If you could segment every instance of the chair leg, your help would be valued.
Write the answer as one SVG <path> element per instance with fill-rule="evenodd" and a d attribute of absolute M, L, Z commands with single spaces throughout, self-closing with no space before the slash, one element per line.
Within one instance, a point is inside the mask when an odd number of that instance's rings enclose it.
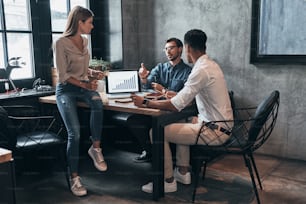
<path fill-rule="evenodd" d="M 207 162 L 206 161 L 202 162 L 204 163 L 202 175 L 202 180 L 204 181 L 206 173 Z"/>
<path fill-rule="evenodd" d="M 202 164 L 203 161 L 200 159 L 195 159 L 195 161 L 193 165 L 195 166 L 193 166 L 194 172 L 194 179 L 193 177 L 194 183 L 194 187 L 192 197 L 192 203 L 194 203 L 196 194 L 196 192 L 198 185 L 199 176 Z M 205 167 L 204 172 L 206 169 L 206 164 L 205 162 L 205 166 L 204 169 Z"/>
<path fill-rule="evenodd" d="M 252 153 L 250 153 L 249 156 L 251 160 L 254 170 L 256 174 L 257 180 L 261 190 L 263 190 L 260 177 L 259 175 L 255 161 L 255 160 Z"/>
<path fill-rule="evenodd" d="M 254 176 L 251 163 L 249 157 L 247 155 L 243 155 L 245 161 L 245 165 L 246 165 L 249 171 L 250 176 L 252 181 L 253 189 L 256 196 L 257 202 L 259 204 L 260 204 L 260 201 L 258 192 Z"/>

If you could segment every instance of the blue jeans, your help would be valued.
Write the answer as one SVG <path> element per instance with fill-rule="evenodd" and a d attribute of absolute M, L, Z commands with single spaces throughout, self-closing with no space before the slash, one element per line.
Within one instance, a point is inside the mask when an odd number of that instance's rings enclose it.
<path fill-rule="evenodd" d="M 67 159 L 69 168 L 72 173 L 78 173 L 79 152 L 80 130 L 80 125 L 78 117 L 77 108 L 77 101 L 83 101 L 90 107 L 91 111 L 90 118 L 90 129 L 91 133 L 92 141 L 100 141 L 101 136 L 102 132 L 103 118 L 103 104 L 99 94 L 95 91 L 92 91 L 78 87 L 68 83 L 59 83 L 56 88 L 56 98 L 57 106 L 65 125 L 68 134 L 67 151 Z"/>

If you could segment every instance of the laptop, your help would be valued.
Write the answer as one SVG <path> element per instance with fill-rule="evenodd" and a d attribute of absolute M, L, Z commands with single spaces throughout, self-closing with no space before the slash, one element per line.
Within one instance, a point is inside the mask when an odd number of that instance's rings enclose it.
<path fill-rule="evenodd" d="M 106 89 L 107 97 L 110 99 L 125 98 L 129 98 L 131 94 L 132 93 L 136 93 L 141 92 L 141 85 L 139 76 L 137 70 L 111 70 L 106 77 Z"/>

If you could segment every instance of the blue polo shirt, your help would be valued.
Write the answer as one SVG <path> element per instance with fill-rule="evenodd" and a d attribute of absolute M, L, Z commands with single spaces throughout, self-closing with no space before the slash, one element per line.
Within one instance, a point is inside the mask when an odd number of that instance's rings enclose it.
<path fill-rule="evenodd" d="M 171 62 L 161 63 L 157 64 L 157 66 L 153 68 L 150 72 L 149 76 L 147 78 L 147 82 L 144 86 L 144 88 L 149 89 L 151 89 L 151 83 L 154 82 L 161 84 L 161 85 L 169 90 L 177 92 L 183 88 L 186 81 L 191 71 L 191 67 L 183 62 L 183 60 L 181 60 L 178 64 L 173 67 L 170 63 Z"/>

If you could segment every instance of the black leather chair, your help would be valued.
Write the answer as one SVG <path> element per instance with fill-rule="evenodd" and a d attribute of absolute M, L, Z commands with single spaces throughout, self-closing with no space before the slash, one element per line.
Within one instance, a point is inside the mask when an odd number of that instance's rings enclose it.
<path fill-rule="evenodd" d="M 35 160 L 38 165 L 46 165 L 43 161 L 47 161 L 47 163 L 54 160 L 58 162 L 58 156 L 61 162 L 61 167 L 64 167 L 64 171 L 66 172 L 66 139 L 63 133 L 64 128 L 61 122 L 53 116 L 42 116 L 39 110 L 33 106 L 17 105 L 12 105 L 10 106 L 0 106 L 1 120 L 3 123 L 1 124 L 2 128 L 0 131 L 2 136 L 0 144 L 4 147 L 12 150 L 17 170 L 23 170 L 27 167 L 32 167 L 32 161 Z"/>
<path fill-rule="evenodd" d="M 203 174 L 203 180 L 205 177 L 205 172 L 208 163 L 215 161 L 219 158 L 228 154 L 234 154 L 242 156 L 247 167 L 251 178 L 254 192 L 258 203 L 260 203 L 260 201 L 253 171 L 255 172 L 260 189 L 262 189 L 261 181 L 259 175 L 253 155 L 253 152 L 263 145 L 270 135 L 275 125 L 278 113 L 279 103 L 279 91 L 273 91 L 270 95 L 263 100 L 256 108 L 235 108 L 235 119 L 232 121 L 211 121 L 210 124 L 223 126 L 229 122 L 233 122 L 234 126 L 231 131 L 231 137 L 222 145 L 215 146 L 205 145 L 200 145 L 196 144 L 191 147 L 191 158 L 194 175 L 194 188 L 192 198 L 192 202 L 194 202 L 197 188 L 200 170 L 204 163 Z M 200 139 L 202 130 L 206 126 L 203 124 L 199 132 L 198 137 Z"/>

